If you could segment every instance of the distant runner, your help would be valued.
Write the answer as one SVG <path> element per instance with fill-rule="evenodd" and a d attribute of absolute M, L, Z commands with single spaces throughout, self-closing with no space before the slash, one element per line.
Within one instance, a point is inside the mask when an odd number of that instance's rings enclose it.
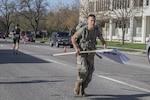
<path fill-rule="evenodd" d="M 16 28 L 12 31 L 13 37 L 13 54 L 18 54 L 19 47 L 20 35 L 20 31 L 19 24 L 18 24 L 14 27 Z"/>

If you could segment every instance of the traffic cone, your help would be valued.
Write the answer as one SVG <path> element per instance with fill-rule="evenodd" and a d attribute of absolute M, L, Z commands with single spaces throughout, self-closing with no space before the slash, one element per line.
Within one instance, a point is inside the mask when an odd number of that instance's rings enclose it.
<path fill-rule="evenodd" d="M 64 52 L 66 52 L 66 46 L 64 46 Z"/>

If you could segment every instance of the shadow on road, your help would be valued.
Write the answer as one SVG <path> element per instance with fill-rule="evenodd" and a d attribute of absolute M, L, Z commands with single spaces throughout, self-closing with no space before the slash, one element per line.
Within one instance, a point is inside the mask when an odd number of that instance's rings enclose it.
<path fill-rule="evenodd" d="M 30 55 L 20 52 L 17 54 L 13 54 L 12 50 L 6 49 L 2 49 L 4 50 L 0 50 L 0 64 L 16 63 L 52 63 L 47 61 L 46 61 L 42 59 L 34 57 Z"/>
<path fill-rule="evenodd" d="M 141 98 L 145 98 L 143 97 L 147 98 L 145 97 L 150 97 L 150 93 L 147 93 L 143 94 L 137 94 L 133 95 L 135 94 L 127 95 L 104 95 L 92 94 L 88 96 L 90 97 L 95 96 L 93 97 L 98 96 L 98 98 L 92 98 L 89 100 L 146 100 Z"/>
<path fill-rule="evenodd" d="M 61 82 L 65 82 L 62 80 L 51 80 L 53 81 L 45 80 L 33 80 L 29 81 L 24 81 L 10 82 L 0 82 L 0 84 L 26 84 L 39 83 L 52 83 Z"/>

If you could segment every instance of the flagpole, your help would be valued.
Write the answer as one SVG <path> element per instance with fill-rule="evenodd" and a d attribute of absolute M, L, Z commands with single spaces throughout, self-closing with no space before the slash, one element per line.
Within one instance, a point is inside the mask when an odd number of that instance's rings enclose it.
<path fill-rule="evenodd" d="M 87 53 L 93 53 L 100 52 L 98 53 L 110 52 L 114 50 L 112 49 L 105 49 L 101 50 L 96 50 L 84 51 L 80 51 L 80 54 Z M 58 56 L 67 55 L 76 54 L 76 52 L 64 52 L 66 53 L 61 53 L 53 54 L 53 56 Z"/>

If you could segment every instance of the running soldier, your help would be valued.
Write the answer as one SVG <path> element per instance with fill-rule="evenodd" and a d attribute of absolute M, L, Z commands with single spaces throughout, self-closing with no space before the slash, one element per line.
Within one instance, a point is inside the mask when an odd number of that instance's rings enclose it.
<path fill-rule="evenodd" d="M 18 24 L 14 27 L 16 28 L 12 31 L 13 33 L 13 52 L 14 54 L 18 54 L 19 45 L 20 37 L 20 31 L 19 24 Z"/>
<path fill-rule="evenodd" d="M 81 51 L 95 50 L 96 48 L 96 38 L 99 37 L 104 47 L 104 49 L 107 49 L 107 46 L 105 41 L 103 37 L 102 36 L 102 32 L 95 24 L 95 22 L 96 18 L 94 14 L 90 14 L 87 19 L 87 25 L 86 25 L 82 27 L 78 30 L 75 33 L 72 37 L 72 43 L 74 48 L 77 55 L 77 64 L 78 74 L 77 79 L 75 83 L 74 92 L 74 94 L 82 96 L 87 96 L 87 94 L 85 92 L 85 88 L 89 87 L 88 86 L 88 85 L 92 79 L 92 75 L 94 71 L 94 59 L 95 53 L 92 53 L 80 54 L 80 50 Z"/>

